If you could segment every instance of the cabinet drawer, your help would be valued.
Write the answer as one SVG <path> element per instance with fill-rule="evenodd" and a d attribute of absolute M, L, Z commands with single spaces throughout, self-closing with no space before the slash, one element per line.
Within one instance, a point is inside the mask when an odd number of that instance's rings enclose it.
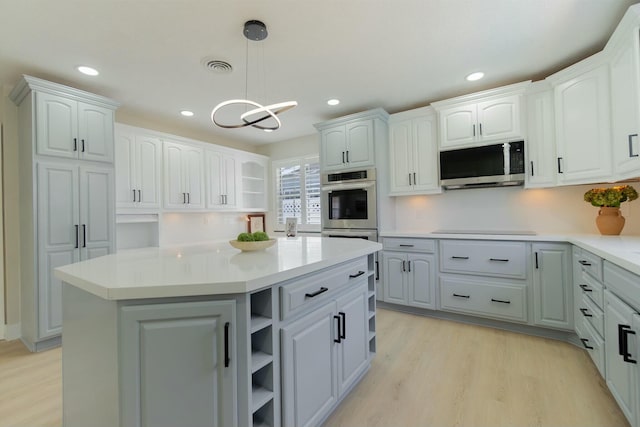
<path fill-rule="evenodd" d="M 415 251 L 431 253 L 435 253 L 436 241 L 432 239 L 404 238 L 383 238 L 383 250 L 392 250 L 408 252 Z"/>
<path fill-rule="evenodd" d="M 579 305 L 577 313 L 581 313 L 581 317 L 590 324 L 597 332 L 601 337 L 604 336 L 604 314 L 602 310 L 596 306 L 594 302 L 587 296 L 583 295 Z"/>
<path fill-rule="evenodd" d="M 600 282 L 603 282 L 603 263 L 601 258 L 583 249 L 582 248 L 578 262 L 582 271 L 586 272 L 592 276 Z"/>
<path fill-rule="evenodd" d="M 603 308 L 604 300 L 604 289 L 603 285 L 599 282 L 592 276 L 585 271 L 582 271 L 576 282 L 576 284 L 580 289 L 583 294 L 586 295 L 601 309 Z"/>
<path fill-rule="evenodd" d="M 604 261 L 604 283 L 607 288 L 626 303 L 634 308 L 635 310 L 640 311 L 640 277 L 637 275 L 607 261 Z"/>
<path fill-rule="evenodd" d="M 442 272 L 460 273 L 504 277 L 518 278 L 522 279 L 526 278 L 526 245 L 522 242 L 503 242 L 469 241 L 440 241 L 440 267 Z"/>
<path fill-rule="evenodd" d="M 303 309 L 313 309 L 313 305 L 323 303 L 334 291 L 359 282 L 368 276 L 367 261 L 365 257 L 361 259 L 337 266 L 328 273 L 318 274 L 313 274 L 300 279 L 297 279 L 280 287 L 281 309 L 281 321 Z"/>
<path fill-rule="evenodd" d="M 526 287 L 517 286 L 494 282 L 478 281 L 472 279 L 449 276 L 440 276 L 440 300 L 442 309 L 447 310 L 499 318 L 515 321 L 526 322 L 527 318 L 526 311 Z"/>
<path fill-rule="evenodd" d="M 605 356 L 604 341 L 597 333 L 586 319 L 577 319 L 575 324 L 580 324 L 579 329 L 577 327 L 578 335 L 582 343 L 583 348 L 585 348 L 603 378 L 605 377 Z"/>

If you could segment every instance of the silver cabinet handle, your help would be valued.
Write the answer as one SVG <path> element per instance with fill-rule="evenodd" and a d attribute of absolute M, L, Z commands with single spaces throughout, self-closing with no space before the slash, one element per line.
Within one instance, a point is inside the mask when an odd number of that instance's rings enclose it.
<path fill-rule="evenodd" d="M 409 175 L 409 184 L 411 187 L 412 183 L 411 173 L 407 174 Z"/>
<path fill-rule="evenodd" d="M 141 191 L 140 189 L 136 190 L 138 191 L 138 202 L 141 202 Z"/>
<path fill-rule="evenodd" d="M 480 122 L 479 127 L 479 133 L 481 137 L 482 135 L 482 125 Z"/>
<path fill-rule="evenodd" d="M 342 155 L 342 163 L 345 163 L 345 153 L 343 150 Z"/>
<path fill-rule="evenodd" d="M 187 195 L 187 204 L 190 204 L 190 193 L 186 193 Z"/>
<path fill-rule="evenodd" d="M 135 189 L 131 191 L 133 191 L 133 202 L 136 202 L 136 191 Z"/>
<path fill-rule="evenodd" d="M 183 204 L 186 204 L 186 193 L 183 192 L 182 195 L 183 193 Z"/>
<path fill-rule="evenodd" d="M 476 125 L 474 125 L 476 124 L 472 125 L 473 129 L 473 135 L 475 138 L 476 134 Z"/>
<path fill-rule="evenodd" d="M 346 162 L 349 163 L 349 152 L 347 149 L 346 154 Z"/>
<path fill-rule="evenodd" d="M 416 177 L 416 173 L 414 171 L 413 175 L 413 179 L 414 185 L 417 185 Z"/>

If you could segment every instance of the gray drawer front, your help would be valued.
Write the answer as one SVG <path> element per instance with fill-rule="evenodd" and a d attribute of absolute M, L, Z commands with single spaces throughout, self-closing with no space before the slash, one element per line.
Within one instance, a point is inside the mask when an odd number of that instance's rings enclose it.
<path fill-rule="evenodd" d="M 637 275 L 607 261 L 604 261 L 604 283 L 607 288 L 625 302 L 636 310 L 640 312 L 640 276 Z"/>
<path fill-rule="evenodd" d="M 604 342 L 603 340 L 592 327 L 590 323 L 585 319 L 577 319 L 576 324 L 580 323 L 578 335 L 581 340 L 583 346 L 587 351 L 603 378 L 605 377 L 605 369 L 604 371 L 605 363 Z"/>
<path fill-rule="evenodd" d="M 430 239 L 408 238 L 389 238 L 385 237 L 383 240 L 383 250 L 389 250 L 409 252 L 415 251 L 418 252 L 434 253 L 436 249 L 436 240 Z"/>
<path fill-rule="evenodd" d="M 603 308 L 604 304 L 604 286 L 593 277 L 585 271 L 582 271 L 580 276 L 576 282 L 576 284 L 579 288 L 582 293 L 587 296 L 601 309 Z"/>
<path fill-rule="evenodd" d="M 580 313 L 580 316 L 592 326 L 602 338 L 604 335 L 604 314 L 602 310 L 596 306 L 592 300 L 584 294 L 579 304 L 578 310 L 576 312 L 577 314 Z"/>
<path fill-rule="evenodd" d="M 502 283 L 482 281 L 453 276 L 440 276 L 440 303 L 443 310 L 453 311 L 475 315 L 505 319 L 513 321 L 526 322 L 527 318 L 526 307 L 526 288 L 522 286 L 514 286 Z"/>
<path fill-rule="evenodd" d="M 454 241 L 440 241 L 440 267 L 442 272 L 469 274 L 526 279 L 526 244 L 522 242 L 508 242 L 468 241 L 464 240 Z"/>
<path fill-rule="evenodd" d="M 603 282 L 603 262 L 601 258 L 583 249 L 582 249 L 580 254 L 579 261 L 582 271 L 586 272 L 595 278 L 600 282 Z"/>
<path fill-rule="evenodd" d="M 357 283 L 366 278 L 370 273 L 367 268 L 367 261 L 365 257 L 361 259 L 337 266 L 329 273 L 319 274 L 315 274 L 299 279 L 297 279 L 280 287 L 281 316 L 281 320 L 285 320 L 288 317 L 304 310 L 313 309 L 314 303 L 318 306 L 330 297 L 335 291 Z"/>

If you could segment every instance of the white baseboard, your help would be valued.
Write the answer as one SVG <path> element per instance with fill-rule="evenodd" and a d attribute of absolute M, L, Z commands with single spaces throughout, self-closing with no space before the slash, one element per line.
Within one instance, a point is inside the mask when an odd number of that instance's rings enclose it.
<path fill-rule="evenodd" d="M 20 323 L 16 323 L 18 324 L 11 324 L 5 325 L 5 329 L 4 330 L 5 334 L 4 339 L 7 340 L 12 340 L 19 339 L 21 336 L 21 328 Z"/>

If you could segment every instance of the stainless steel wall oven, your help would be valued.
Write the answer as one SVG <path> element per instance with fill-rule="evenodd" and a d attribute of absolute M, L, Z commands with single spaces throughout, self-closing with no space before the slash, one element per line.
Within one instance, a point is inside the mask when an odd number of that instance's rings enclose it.
<path fill-rule="evenodd" d="M 365 170 L 342 172 L 323 174 L 321 184 L 322 225 L 322 229 L 377 229 L 377 222 L 376 205 L 377 201 L 376 188 L 376 178 L 375 169 L 365 169 Z"/>

